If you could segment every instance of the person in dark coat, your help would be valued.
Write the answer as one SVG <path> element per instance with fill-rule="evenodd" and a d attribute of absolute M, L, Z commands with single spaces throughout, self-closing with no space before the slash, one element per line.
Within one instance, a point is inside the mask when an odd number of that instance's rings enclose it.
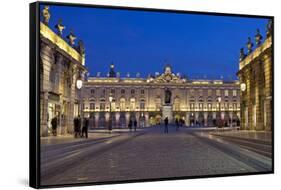
<path fill-rule="evenodd" d="M 74 121 L 74 135 L 76 139 L 79 135 L 80 131 L 80 126 L 81 120 L 80 119 L 80 115 L 77 115 L 79 116 L 75 118 Z"/>
<path fill-rule="evenodd" d="M 57 134 L 57 116 L 56 116 L 51 120 L 52 132 L 53 136 L 56 136 Z"/>
<path fill-rule="evenodd" d="M 81 135 L 82 139 L 84 136 L 84 132 L 85 134 L 85 138 L 88 138 L 88 126 L 89 122 L 88 118 L 85 118 L 83 123 L 82 132 L 82 137 Z"/>
<path fill-rule="evenodd" d="M 176 131 L 178 131 L 179 125 L 179 119 L 177 118 L 175 119 L 176 127 Z"/>
<path fill-rule="evenodd" d="M 130 118 L 128 126 L 130 130 L 131 133 L 132 130 L 132 126 L 133 124 L 131 119 Z"/>
<path fill-rule="evenodd" d="M 134 121 L 134 131 L 136 131 L 137 125 L 137 121 L 135 119 Z"/>
<path fill-rule="evenodd" d="M 164 120 L 165 126 L 164 133 L 168 133 L 168 118 L 167 116 Z"/>

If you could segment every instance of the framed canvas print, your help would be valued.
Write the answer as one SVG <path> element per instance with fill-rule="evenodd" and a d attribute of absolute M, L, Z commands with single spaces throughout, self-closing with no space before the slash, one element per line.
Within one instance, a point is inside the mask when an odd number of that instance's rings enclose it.
<path fill-rule="evenodd" d="M 30 4 L 30 186 L 37 188 L 165 180 L 262 174 L 274 173 L 274 122 L 273 56 L 274 38 L 274 18 L 270 16 L 185 11 L 62 3 L 48 2 L 36 2 Z"/>

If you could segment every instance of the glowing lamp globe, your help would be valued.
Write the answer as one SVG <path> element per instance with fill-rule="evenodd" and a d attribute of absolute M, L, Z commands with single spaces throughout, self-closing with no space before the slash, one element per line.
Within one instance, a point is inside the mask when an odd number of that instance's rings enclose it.
<path fill-rule="evenodd" d="M 243 92 L 246 90 L 246 84 L 245 83 L 241 83 L 240 88 Z"/>
<path fill-rule="evenodd" d="M 81 89 L 83 84 L 81 83 L 83 83 L 81 79 L 79 79 L 76 81 L 76 85 L 78 89 Z"/>

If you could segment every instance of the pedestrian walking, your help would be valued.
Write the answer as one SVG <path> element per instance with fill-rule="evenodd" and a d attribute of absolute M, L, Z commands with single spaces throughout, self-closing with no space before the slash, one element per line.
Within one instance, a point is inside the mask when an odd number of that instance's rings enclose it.
<path fill-rule="evenodd" d="M 76 139 L 79 135 L 80 131 L 80 124 L 81 120 L 80 119 L 80 115 L 77 116 L 79 117 L 75 117 L 74 122 L 74 136 Z"/>
<path fill-rule="evenodd" d="M 165 126 L 164 133 L 168 133 L 168 118 L 167 116 L 164 120 Z"/>
<path fill-rule="evenodd" d="M 83 123 L 82 132 L 82 139 L 84 136 L 85 133 L 85 138 L 88 138 L 88 126 L 89 122 L 88 118 L 85 118 Z"/>
<path fill-rule="evenodd" d="M 176 131 L 178 131 L 179 125 L 179 119 L 177 118 L 175 119 L 176 127 Z"/>
<path fill-rule="evenodd" d="M 132 129 L 132 125 L 133 125 L 131 118 L 129 121 L 128 127 L 131 133 Z"/>
<path fill-rule="evenodd" d="M 52 132 L 53 136 L 56 136 L 57 134 L 57 116 L 56 116 L 51 120 Z"/>
<path fill-rule="evenodd" d="M 137 121 L 135 119 L 134 121 L 134 131 L 136 131 L 137 125 Z"/>

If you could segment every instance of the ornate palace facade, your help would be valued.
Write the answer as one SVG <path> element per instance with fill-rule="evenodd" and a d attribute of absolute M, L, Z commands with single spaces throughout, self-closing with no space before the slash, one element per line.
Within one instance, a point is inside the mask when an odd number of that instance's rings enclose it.
<path fill-rule="evenodd" d="M 114 70 L 114 65 L 111 65 L 109 73 L 107 77 L 89 77 L 85 84 L 83 90 L 84 106 L 84 116 L 90 118 L 90 127 L 107 127 L 110 123 L 114 127 L 122 128 L 128 126 L 129 120 L 137 120 L 139 128 L 156 124 L 161 123 L 164 117 L 168 117 L 170 122 L 174 122 L 175 118 L 179 118 L 183 120 L 187 126 L 197 125 L 214 126 L 218 120 L 223 121 L 226 126 L 235 125 L 239 123 L 240 113 L 239 81 L 205 80 L 189 80 L 173 73 L 172 69 L 169 65 L 165 66 L 163 73 L 152 77 L 144 78 L 137 77 L 132 79 L 128 76 L 122 79 L 117 72 L 117 75 Z"/>
<path fill-rule="evenodd" d="M 273 77 L 272 69 L 273 65 L 272 60 L 272 24 L 271 19 L 267 26 L 267 31 L 266 38 L 262 44 L 262 37 L 258 29 L 255 38 L 256 44 L 256 48 L 253 52 L 253 44 L 250 38 L 248 38 L 247 49 L 248 49 L 247 56 L 244 52 L 242 47 L 240 57 L 239 72 L 237 73 L 240 81 L 241 89 L 241 115 L 242 129 L 261 130 L 272 130 L 272 90 L 273 88 L 272 83 Z"/>
<path fill-rule="evenodd" d="M 78 115 L 79 109 L 79 91 L 76 87 L 77 79 L 82 80 L 87 69 L 84 67 L 85 55 L 83 44 L 80 40 L 77 47 L 73 44 L 76 37 L 71 33 L 67 36 L 68 42 L 63 38 L 62 33 L 64 27 L 60 20 L 56 27 L 58 32 L 55 32 L 48 26 L 50 17 L 49 9 L 47 5 L 42 12 L 42 22 L 40 22 L 40 97 L 40 102 L 41 136 L 48 136 L 51 132 L 51 120 L 55 117 L 57 117 L 58 124 L 57 131 L 58 134 L 72 133 L 73 129 L 73 122 L 74 116 Z"/>

